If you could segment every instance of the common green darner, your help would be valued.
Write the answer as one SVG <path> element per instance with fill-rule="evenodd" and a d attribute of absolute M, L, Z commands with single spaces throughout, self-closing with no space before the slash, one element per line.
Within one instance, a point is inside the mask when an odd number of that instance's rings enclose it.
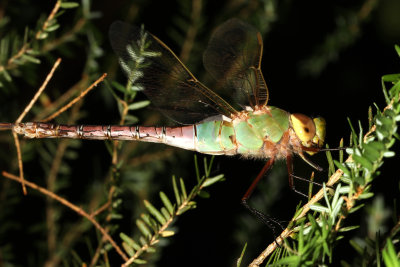
<path fill-rule="evenodd" d="M 286 159 L 290 185 L 293 189 L 292 155 L 297 154 L 313 167 L 319 168 L 305 157 L 304 153 L 313 154 L 321 149 L 325 136 L 325 122 L 323 118 L 311 118 L 302 114 L 291 114 L 281 109 L 268 105 L 268 89 L 261 71 L 261 61 L 263 50 L 262 35 L 253 27 L 237 19 L 231 19 L 217 28 L 213 34 L 203 57 L 205 69 L 218 81 L 215 91 L 211 90 L 197 80 L 172 51 L 159 39 L 142 28 L 128 25 L 122 22 L 114 22 L 111 26 L 109 34 L 112 46 L 119 58 L 120 65 L 134 87 L 144 92 L 154 105 L 168 117 L 185 126 L 175 127 L 163 127 L 83 125 L 59 125 L 47 123 L 31 122 L 14 124 L 8 123 L 0 123 L 0 128 L 12 130 L 29 138 L 64 138 L 130 140 L 160 143 L 213 155 L 241 155 L 245 157 L 267 159 L 265 166 L 243 197 L 243 203 L 247 206 L 246 201 L 261 178 L 277 159 Z M 229 104 L 223 97 L 228 97 L 232 100 Z"/>

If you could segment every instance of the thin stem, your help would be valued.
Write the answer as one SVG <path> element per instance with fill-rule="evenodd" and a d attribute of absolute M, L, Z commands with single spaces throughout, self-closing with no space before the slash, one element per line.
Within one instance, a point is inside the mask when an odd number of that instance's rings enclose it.
<path fill-rule="evenodd" d="M 53 66 L 50 72 L 47 76 L 41 87 L 39 89 L 35 95 L 18 118 L 15 123 L 20 123 L 25 116 L 30 110 L 39 97 L 42 93 L 46 87 L 48 83 L 52 77 L 54 73 L 54 72 L 59 65 L 61 61 L 61 57 L 60 59 L 59 57 Z M 18 162 L 20 177 L 22 181 L 23 194 L 26 195 L 27 193 L 24 181 L 23 169 L 22 158 L 19 141 L 17 134 L 13 131 L 13 136 L 16 147 L 17 153 Z"/>
<path fill-rule="evenodd" d="M 56 188 L 55 184 L 62 161 L 66 150 L 70 142 L 67 138 L 59 142 L 54 158 L 51 165 L 49 174 L 47 178 L 47 189 L 50 191 L 55 192 Z M 48 245 L 48 249 L 49 255 L 53 255 L 56 249 L 57 239 L 55 221 L 56 220 L 54 215 L 55 213 L 53 203 L 53 199 L 48 198 L 46 202 L 46 218 L 48 233 L 47 237 Z M 72 110 L 70 118 L 68 121 L 69 124 L 75 122 L 78 117 L 79 110 L 81 106 L 79 104 L 74 106 Z"/>
<path fill-rule="evenodd" d="M 77 92 L 81 90 L 82 87 L 86 88 L 88 86 L 88 82 L 89 78 L 88 75 L 83 75 L 83 77 L 76 83 L 71 87 L 64 93 L 55 100 L 44 107 L 45 108 L 39 112 L 41 113 L 36 114 L 32 121 L 42 121 L 43 119 L 44 118 L 48 116 L 53 112 L 57 110 L 76 94 Z"/>
<path fill-rule="evenodd" d="M 31 100 L 30 102 L 21 114 L 16 121 L 16 123 L 20 123 L 25 116 L 30 110 L 39 97 L 42 93 L 46 87 L 48 83 L 52 77 L 56 69 L 59 65 L 61 62 L 61 58 L 58 58 L 54 65 L 53 66 L 50 72 L 47 76 L 41 87 L 39 89 L 35 95 Z"/>
<path fill-rule="evenodd" d="M 286 228 L 279 236 L 275 241 L 270 244 L 258 257 L 254 259 L 252 263 L 248 266 L 254 267 L 258 266 L 263 263 L 264 260 L 279 246 L 283 244 L 284 240 L 290 236 L 293 233 L 294 229 L 290 228 Z M 313 196 L 310 201 L 303 206 L 301 213 L 297 217 L 292 220 L 294 221 L 298 220 L 305 216 L 310 209 L 310 207 L 323 198 L 324 194 L 323 188 L 318 193 Z M 339 169 L 332 175 L 327 183 L 327 186 L 331 186 L 335 184 L 340 178 L 344 173 Z M 351 155 L 345 162 L 352 162 Z M 289 225 L 293 225 L 290 222 Z"/>
<path fill-rule="evenodd" d="M 56 112 L 52 115 L 42 120 L 43 122 L 47 122 L 53 119 L 70 108 L 72 106 L 81 99 L 95 87 L 101 82 L 104 80 L 107 75 L 105 72 L 100 78 L 95 81 L 92 85 L 82 92 L 81 92 L 79 96 L 78 96 L 72 100 L 67 104 L 61 108 Z"/>
<path fill-rule="evenodd" d="M 56 248 L 57 240 L 55 220 L 55 212 L 53 206 L 53 199 L 49 198 L 46 201 L 46 216 L 47 236 L 47 241 L 48 251 L 49 255 L 53 254 Z M 55 187 L 57 175 L 60 166 L 66 149 L 70 140 L 62 140 L 59 144 L 56 151 L 50 170 L 49 174 L 47 178 L 47 189 L 53 192 L 55 191 Z"/>
<path fill-rule="evenodd" d="M 111 187 L 109 192 L 108 193 L 108 199 L 106 203 L 104 204 L 99 208 L 90 214 L 93 218 L 94 217 L 98 215 L 111 206 L 112 202 L 112 198 L 115 191 L 115 187 Z"/>
<path fill-rule="evenodd" d="M 18 136 L 14 131 L 13 134 L 13 138 L 15 143 L 17 154 L 18 163 L 19 171 L 19 175 L 21 179 L 22 182 L 21 183 L 24 195 L 27 195 L 27 192 L 25 184 L 23 168 L 21 150 L 19 141 Z"/>
<path fill-rule="evenodd" d="M 44 188 L 39 186 L 34 183 L 24 180 L 25 184 L 29 187 L 36 190 L 49 197 L 57 201 L 89 220 L 102 234 L 105 239 L 109 241 L 119 255 L 126 261 L 129 259 L 126 255 L 112 238 L 102 226 L 89 214 L 82 209 L 65 199 Z M 4 171 L 1 173 L 5 177 L 12 180 L 22 183 L 23 181 L 22 179 L 14 175 Z"/>
<path fill-rule="evenodd" d="M 179 216 L 183 210 L 184 210 L 188 207 L 190 202 L 194 199 L 203 188 L 203 185 L 206 180 L 205 178 L 198 187 L 197 185 L 195 192 L 191 193 L 186 199 L 185 198 L 179 206 L 166 222 L 161 226 L 157 232 L 153 234 L 149 242 L 141 247 L 140 249 L 136 251 L 134 255 L 127 261 L 121 266 L 126 267 L 133 263 L 139 256 L 149 248 L 158 242 L 160 241 L 158 239 L 162 234 L 170 225 L 174 220 L 176 216 Z"/>
<path fill-rule="evenodd" d="M 58 0 L 53 8 L 51 12 L 44 23 L 43 24 L 42 29 L 37 32 L 35 36 L 36 39 L 40 39 L 43 32 L 45 32 L 48 27 L 50 24 L 51 20 L 53 20 L 60 7 L 62 1 Z"/>

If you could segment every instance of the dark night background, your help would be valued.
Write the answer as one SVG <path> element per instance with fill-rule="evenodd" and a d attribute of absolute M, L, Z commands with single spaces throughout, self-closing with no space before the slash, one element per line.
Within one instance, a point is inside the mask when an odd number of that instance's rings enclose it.
<path fill-rule="evenodd" d="M 274 21 L 267 25 L 269 30 L 263 35 L 264 49 L 262 68 L 270 93 L 269 104 L 289 111 L 324 117 L 327 122 L 327 142 L 330 147 L 337 147 L 342 137 L 348 146 L 350 133 L 347 117 L 357 126 L 359 119 L 365 130 L 368 126 L 368 108 L 375 103 L 382 109 L 385 105 L 381 84 L 381 75 L 400 72 L 400 61 L 394 49 L 394 44 L 400 44 L 400 0 L 372 1 L 275 1 Z M 179 218 L 175 224 L 176 236 L 167 239 L 168 246 L 163 248 L 157 266 L 233 266 L 245 242 L 249 244 L 244 263 L 258 255 L 273 239 L 272 232 L 248 213 L 240 204 L 241 197 L 263 166 L 264 161 L 219 156 L 214 159 L 214 174 L 223 173 L 227 180 L 209 188 L 211 198 L 198 200 L 198 207 Z M 94 1 L 91 7 L 99 16 L 89 22 L 97 29 L 94 35 L 103 51 L 103 56 L 97 58 L 99 75 L 107 71 L 109 81 L 117 80 L 124 85 L 125 79 L 118 67 L 107 37 L 108 26 L 115 20 L 123 20 L 138 25 L 142 24 L 179 54 L 183 42 L 175 38 L 181 17 L 189 19 L 190 3 L 185 10 L 177 1 Z M 62 52 L 55 51 L 53 55 L 43 58 L 44 65 L 38 69 L 36 79 L 15 78 L 15 84 L 10 91 L 0 91 L 0 121 L 14 121 L 37 89 L 56 57 L 61 56 L 64 61 L 45 92 L 54 99 L 80 79 L 87 50 L 87 36 L 78 35 L 79 41 L 72 44 L 65 44 Z M 201 58 L 209 37 L 215 27 L 231 17 L 238 17 L 259 28 L 258 22 L 268 19 L 267 12 L 263 13 L 261 1 L 202 1 L 201 25 L 187 64 L 197 78 L 204 77 Z M 160 204 L 157 192 L 161 190 L 172 196 L 171 176 L 184 177 L 189 189 L 194 183 L 193 153 L 156 144 L 138 144 L 136 154 L 167 150 L 169 157 L 140 165 L 138 170 L 128 172 L 124 175 L 143 173 L 152 181 L 140 198 L 150 199 L 155 205 Z M 110 170 L 110 157 L 102 141 L 82 141 L 78 150 L 79 158 L 67 162 L 71 167 L 69 186 L 61 189 L 61 195 L 75 203 L 84 203 L 88 186 L 99 185 Z M 306 200 L 289 189 L 285 163 L 278 163 L 262 182 L 251 198 L 251 203 L 281 221 L 289 221 L 299 202 Z M 117 106 L 109 91 L 102 85 L 85 97 L 84 115 L 78 123 L 95 124 L 116 124 L 119 120 Z M 26 25 L 34 25 L 41 12 L 48 14 L 53 6 L 53 1 L 17 1 L 21 7 L 11 1 L 5 1 L 1 6 L 21 35 Z M 43 197 L 35 192 L 15 204 L 13 219 L 27 227 L 44 220 Z M 390 206 L 398 195 L 398 156 L 386 161 L 380 177 L 374 182 L 375 192 L 384 196 L 385 203 Z M 16 266 L 30 265 L 44 259 L 34 254 L 40 250 L 34 247 L 38 239 L 46 239 L 35 231 L 22 234 L 14 229 L 6 238 L 21 239 L 16 256 L 24 250 L 31 260 L 15 257 Z M 142 201 L 127 189 L 121 213 L 125 216 L 119 230 L 130 235 L 139 211 L 129 210 Z M 135 113 L 141 123 L 162 125 L 170 123 L 153 109 L 147 108 Z M 32 156 L 26 156 L 25 170 L 27 178 L 43 176 L 40 164 Z M 361 228 L 350 234 L 364 236 L 366 213 L 360 212 L 349 217 L 346 225 L 361 224 Z M 342 241 L 333 253 L 350 262 L 354 253 L 347 241 Z M 313 169 L 297 157 L 295 163 L 295 175 L 309 177 Z M 1 150 L 10 151 L 15 159 L 15 150 L 10 134 L 1 132 Z M 76 11 L 68 11 L 58 19 L 61 25 L 67 25 L 76 19 Z M 327 170 L 326 157 L 322 153 L 311 158 Z M 87 250 L 83 242 L 74 249 L 87 261 Z M 1 170 L 11 170 L 4 155 L 0 163 Z M 297 189 L 306 193 L 308 185 L 296 180 Z M 316 173 L 317 181 L 322 182 L 327 179 L 327 172 Z M 74 214 L 66 212 L 76 220 L 80 219 Z M 333 58 L 320 66 L 326 57 Z M 340 31 L 351 28 L 350 34 Z M 6 186 L 19 188 L 17 183 Z M 201 163 L 204 155 L 197 154 Z M 367 14 L 364 19 L 357 16 L 361 14 Z M 60 231 L 65 226 L 59 221 Z M 141 94 L 138 99 L 146 99 Z"/>

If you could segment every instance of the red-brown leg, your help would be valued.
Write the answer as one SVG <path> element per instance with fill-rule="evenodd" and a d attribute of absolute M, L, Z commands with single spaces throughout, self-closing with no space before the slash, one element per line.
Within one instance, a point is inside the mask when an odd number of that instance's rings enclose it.
<path fill-rule="evenodd" d="M 276 227 L 274 226 L 278 225 L 283 230 L 284 228 L 279 221 L 270 216 L 267 215 L 263 213 L 252 207 L 250 207 L 247 201 L 248 199 L 251 195 L 255 188 L 258 183 L 268 170 L 273 164 L 274 162 L 274 158 L 270 158 L 264 166 L 260 173 L 258 175 L 254 180 L 242 198 L 242 205 L 247 209 L 255 216 L 259 219 L 270 228 L 273 232 L 275 238 L 276 240 L 277 234 Z"/>
<path fill-rule="evenodd" d="M 293 170 L 292 155 L 290 154 L 288 154 L 286 158 L 287 169 L 289 181 L 289 187 L 292 189 L 294 189 L 293 174 Z"/>
<path fill-rule="evenodd" d="M 242 198 L 242 201 L 246 200 L 250 197 L 256 186 L 268 170 L 273 164 L 274 162 L 274 158 L 272 158 L 267 161 L 267 162 L 256 178 L 255 178 L 250 186 Z"/>

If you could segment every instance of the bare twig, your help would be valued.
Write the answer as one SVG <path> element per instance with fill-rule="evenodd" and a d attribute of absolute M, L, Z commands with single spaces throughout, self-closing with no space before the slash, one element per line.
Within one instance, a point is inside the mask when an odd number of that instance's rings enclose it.
<path fill-rule="evenodd" d="M 119 103 L 123 106 L 123 109 L 121 113 L 121 118 L 119 124 L 122 125 L 125 123 L 125 119 L 128 112 L 129 111 L 128 104 L 127 102 L 121 99 L 118 99 Z M 119 142 L 115 140 L 114 142 L 113 140 L 113 146 L 112 161 L 112 165 L 115 166 L 117 165 L 118 159 L 118 146 Z"/>
<path fill-rule="evenodd" d="M 66 105 L 61 108 L 56 112 L 52 115 L 42 120 L 44 122 L 50 121 L 51 120 L 58 116 L 62 113 L 64 112 L 80 100 L 95 87 L 101 82 L 104 80 L 107 75 L 105 72 L 100 78 L 95 81 L 92 85 L 82 92 L 81 92 L 79 96 L 78 96 L 72 100 Z"/>
<path fill-rule="evenodd" d="M 55 184 L 62 161 L 66 150 L 70 142 L 70 139 L 62 139 L 58 144 L 57 149 L 50 168 L 50 171 L 47 178 L 47 189 L 50 191 L 55 192 L 56 188 Z M 53 202 L 54 199 L 48 198 L 46 202 L 46 224 L 48 231 L 47 237 L 48 253 L 49 255 L 53 255 L 56 248 L 57 240 L 55 221 Z M 76 121 L 79 116 L 79 111 L 82 102 L 78 103 L 80 104 L 75 105 L 73 109 L 69 118 L 68 123 L 70 124 Z M 46 267 L 55 266 L 57 265 L 50 265 L 50 261 L 49 264 L 46 264 Z"/>
<path fill-rule="evenodd" d="M 89 266 L 90 267 L 96 266 L 96 264 L 101 254 L 102 249 L 104 244 L 104 238 L 102 238 L 98 244 L 98 245 L 94 254 L 94 256 L 93 256 Z"/>
<path fill-rule="evenodd" d="M 109 191 L 108 194 L 108 201 L 98 209 L 91 213 L 91 216 L 94 217 L 101 213 L 105 210 L 111 207 L 113 195 L 115 191 L 115 187 L 112 186 Z M 90 264 L 89 267 L 95 266 L 101 254 L 102 249 L 103 245 L 106 240 L 105 241 L 104 235 L 103 237 L 98 244 L 95 252 L 93 256 Z M 110 230 L 109 229 L 107 226 L 106 231 Z"/>
<path fill-rule="evenodd" d="M 18 136 L 14 131 L 13 133 L 13 137 L 16 148 L 17 153 L 18 165 L 19 171 L 19 175 L 22 180 L 21 186 L 22 184 L 23 194 L 26 195 L 27 195 L 27 192 L 26 187 L 24 181 L 24 175 L 23 168 L 21 151 Z"/>
<path fill-rule="evenodd" d="M 277 247 L 283 244 L 284 240 L 290 236 L 293 233 L 294 229 L 290 228 L 286 228 L 263 252 L 255 259 L 253 261 L 249 266 L 252 267 L 258 267 Z M 322 188 L 318 193 L 314 195 L 312 199 L 302 207 L 302 212 L 292 221 L 296 221 L 305 216 L 310 209 L 310 207 L 323 198 L 324 194 L 324 190 Z M 344 173 L 339 169 L 331 176 L 326 185 L 328 186 L 332 186 L 337 183 L 340 178 Z M 352 160 L 351 155 L 345 162 L 351 162 Z"/>
<path fill-rule="evenodd" d="M 26 186 L 36 190 L 49 197 L 57 201 L 89 220 L 102 234 L 105 239 L 109 241 L 119 255 L 126 261 L 129 259 L 126 255 L 112 238 L 102 226 L 89 214 L 82 209 L 65 199 L 44 188 L 39 186 L 34 183 L 28 181 L 24 181 L 20 178 L 14 175 L 4 171 L 3 170 L 2 175 L 7 178 L 21 183 L 25 182 Z"/>
<path fill-rule="evenodd" d="M 61 262 L 63 261 L 65 255 L 69 253 L 69 249 L 74 242 L 78 240 L 81 240 L 82 234 L 85 232 L 86 228 L 86 222 L 82 221 L 77 222 L 69 228 L 67 232 L 63 235 L 63 238 L 59 247 L 63 248 L 58 251 L 54 253 L 48 258 L 44 264 L 44 267 L 53 267 L 62 266 Z M 85 266 L 82 263 L 82 267 Z"/>
<path fill-rule="evenodd" d="M 62 1 L 58 0 L 53 8 L 51 12 L 44 23 L 43 24 L 42 29 L 37 32 L 35 36 L 36 39 L 40 39 L 43 32 L 45 32 L 49 25 L 51 25 L 51 20 L 53 20 L 60 7 Z"/>
<path fill-rule="evenodd" d="M 16 121 L 16 123 L 20 123 L 25 116 L 30 110 L 39 97 L 42 93 L 46 87 L 48 83 L 52 77 L 54 73 L 54 72 L 61 62 L 61 58 L 58 58 L 54 65 L 53 66 L 50 72 L 47 76 L 45 80 L 42 85 L 37 92 L 30 102 L 21 114 Z"/>
<path fill-rule="evenodd" d="M 94 217 L 98 215 L 111 206 L 112 202 L 112 198 L 115 191 L 115 187 L 111 187 L 109 192 L 108 193 L 108 201 L 99 208 L 90 214 L 93 218 Z"/>
<path fill-rule="evenodd" d="M 44 82 L 30 102 L 15 122 L 16 123 L 20 123 L 25 116 L 30 110 L 39 97 L 46 87 L 48 83 L 52 77 L 54 73 L 54 72 L 59 65 L 61 61 L 60 57 L 55 63 L 52 68 L 50 72 L 47 76 Z M 20 177 L 22 181 L 23 194 L 26 195 L 27 193 L 24 181 L 22 158 L 20 149 L 19 140 L 17 134 L 13 131 L 13 136 L 17 151 L 18 162 L 19 170 Z"/>
<path fill-rule="evenodd" d="M 44 109 L 39 112 L 33 119 L 33 121 L 41 121 L 46 117 L 57 110 L 62 106 L 70 99 L 80 91 L 82 87 L 86 88 L 88 84 L 89 76 L 87 75 L 83 75 L 81 79 L 60 96 L 56 99 L 50 103 L 45 106 Z"/>

